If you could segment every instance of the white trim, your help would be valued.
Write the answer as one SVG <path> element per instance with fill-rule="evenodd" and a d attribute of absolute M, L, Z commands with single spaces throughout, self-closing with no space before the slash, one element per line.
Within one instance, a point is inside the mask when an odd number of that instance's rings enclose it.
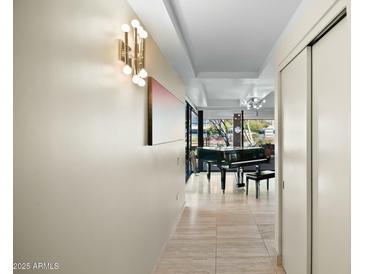
<path fill-rule="evenodd" d="M 275 221 L 275 243 L 274 243 L 276 254 L 281 257 L 282 251 L 282 163 L 282 148 L 282 130 L 281 126 L 282 122 L 282 109 L 281 102 L 282 104 L 281 95 L 281 71 L 277 69 L 276 74 L 276 88 L 277 92 L 275 92 L 275 126 L 276 130 L 275 139 L 275 156 L 277 160 L 275 162 L 275 169 L 276 173 L 275 182 L 275 193 L 277 204 L 276 202 Z"/>
<path fill-rule="evenodd" d="M 177 17 L 176 12 L 170 0 L 163 0 L 165 6 L 168 14 L 172 23 L 174 26 L 178 37 L 181 42 L 182 46 L 186 52 L 188 56 L 188 60 L 192 69 L 192 71 L 195 78 L 197 76 L 196 67 L 196 66 L 192 57 L 192 54 L 188 45 L 188 44 L 187 40 L 182 31 L 181 25 Z"/>

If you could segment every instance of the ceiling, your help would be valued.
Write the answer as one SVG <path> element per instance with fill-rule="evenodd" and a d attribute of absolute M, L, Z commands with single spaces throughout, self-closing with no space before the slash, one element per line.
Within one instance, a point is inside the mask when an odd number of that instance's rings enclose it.
<path fill-rule="evenodd" d="M 276 40 L 284 29 L 290 18 L 298 6 L 301 0 L 169 0 L 181 30 L 185 42 L 189 51 L 195 71 L 198 75 L 202 72 L 243 72 L 258 73 L 268 54 Z"/>
<path fill-rule="evenodd" d="M 187 87 L 187 96 L 196 107 L 206 109 L 241 108 L 243 99 L 254 96 L 265 97 L 274 91 L 274 80 L 273 69 L 266 67 L 268 55 L 289 22 L 302 0 L 148 0 L 129 0 L 131 5 L 145 25 L 167 58 L 186 83 Z M 264 108 L 274 108 L 274 100 L 267 100 Z"/>

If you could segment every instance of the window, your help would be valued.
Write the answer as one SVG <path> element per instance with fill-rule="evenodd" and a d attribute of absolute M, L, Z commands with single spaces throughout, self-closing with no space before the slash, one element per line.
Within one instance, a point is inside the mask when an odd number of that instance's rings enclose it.
<path fill-rule="evenodd" d="M 193 163 L 192 154 L 197 146 L 198 146 L 198 116 L 196 112 L 190 104 L 186 102 L 186 115 L 185 136 L 186 142 L 185 157 L 186 165 L 185 163 L 186 173 L 186 182 L 193 171 L 194 164 L 193 166 Z"/>
<path fill-rule="evenodd" d="M 233 144 L 233 120 L 231 119 L 212 119 L 208 120 L 204 120 L 204 133 L 203 137 L 204 141 L 204 146 L 212 147 L 221 146 L 232 146 Z"/>
<path fill-rule="evenodd" d="M 191 145 L 194 149 L 195 148 L 198 146 L 198 115 L 193 111 L 191 111 Z"/>
<path fill-rule="evenodd" d="M 244 147 L 257 146 L 259 146 L 267 144 L 274 144 L 275 138 L 275 133 L 274 120 L 244 120 Z"/>
<path fill-rule="evenodd" d="M 221 146 L 233 146 L 233 119 L 210 119 L 208 120 L 204 120 L 204 146 L 212 147 Z M 274 144 L 275 138 L 275 133 L 274 120 L 244 120 L 244 147 L 260 146 L 268 144 Z"/>

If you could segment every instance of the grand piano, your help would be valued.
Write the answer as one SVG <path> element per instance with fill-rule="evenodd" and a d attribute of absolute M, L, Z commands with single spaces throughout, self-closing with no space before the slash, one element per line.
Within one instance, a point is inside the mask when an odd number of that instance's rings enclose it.
<path fill-rule="evenodd" d="M 242 179 L 243 174 L 241 174 L 243 167 L 248 166 L 258 165 L 270 162 L 270 156 L 267 156 L 264 149 L 260 147 L 243 148 L 241 147 L 197 147 L 197 158 L 201 161 L 206 162 L 208 166 L 207 174 L 208 180 L 210 180 L 211 172 L 211 166 L 216 165 L 220 169 L 221 173 L 221 188 L 224 194 L 225 191 L 226 177 L 226 171 L 229 169 L 237 169 L 237 179 L 240 184 L 240 178 Z M 245 186 L 243 183 L 241 185 Z"/>

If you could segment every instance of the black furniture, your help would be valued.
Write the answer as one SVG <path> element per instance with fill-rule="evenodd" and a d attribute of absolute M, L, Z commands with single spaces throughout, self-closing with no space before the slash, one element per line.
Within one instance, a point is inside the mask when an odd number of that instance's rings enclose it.
<path fill-rule="evenodd" d="M 256 184 L 256 199 L 257 199 L 259 195 L 260 181 L 266 179 L 267 181 L 267 190 L 269 190 L 269 179 L 275 177 L 275 172 L 273 171 L 266 170 L 264 171 L 257 172 L 251 173 L 247 173 L 246 176 L 246 185 L 247 183 L 246 190 L 246 196 L 248 195 L 249 181 L 250 180 L 254 180 Z"/>
<path fill-rule="evenodd" d="M 205 161 L 208 165 L 208 171 L 207 176 L 210 181 L 211 165 L 216 165 L 220 169 L 221 175 L 221 188 L 224 194 L 225 191 L 226 173 L 227 169 L 236 169 L 237 173 L 238 183 L 243 179 L 243 174 L 241 174 L 241 168 L 246 166 L 257 165 L 268 162 L 271 159 L 265 155 L 265 149 L 258 147 L 249 148 L 235 147 L 197 147 L 197 156 L 200 161 Z"/>

